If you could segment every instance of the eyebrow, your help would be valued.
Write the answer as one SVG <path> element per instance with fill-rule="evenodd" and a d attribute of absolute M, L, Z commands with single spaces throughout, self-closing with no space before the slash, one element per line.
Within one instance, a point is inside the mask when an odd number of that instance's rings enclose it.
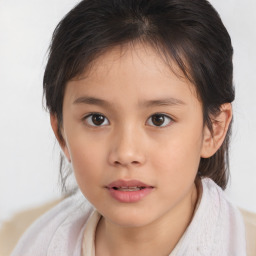
<path fill-rule="evenodd" d="M 97 98 L 93 97 L 83 96 L 78 98 L 72 103 L 75 104 L 83 104 L 96 105 L 104 107 L 107 107 L 111 105 L 110 103 L 102 99 Z"/>
<path fill-rule="evenodd" d="M 187 105 L 182 100 L 174 98 L 170 97 L 172 98 L 168 98 L 152 100 L 145 101 L 140 103 L 143 107 L 162 106 L 168 106 Z M 85 96 L 83 96 L 78 98 L 72 103 L 75 104 L 81 104 L 96 105 L 104 107 L 110 107 L 112 104 L 109 102 L 105 100 L 93 97 Z"/>
<path fill-rule="evenodd" d="M 172 98 L 168 98 L 153 100 L 151 100 L 143 102 L 142 105 L 146 107 L 157 106 L 170 106 L 183 105 L 187 105 L 182 100 L 174 98 L 170 97 Z"/>

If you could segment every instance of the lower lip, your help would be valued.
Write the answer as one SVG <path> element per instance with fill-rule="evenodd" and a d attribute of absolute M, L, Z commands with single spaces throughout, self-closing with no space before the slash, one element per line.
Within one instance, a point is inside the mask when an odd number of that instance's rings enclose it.
<path fill-rule="evenodd" d="M 109 189 L 110 195 L 115 199 L 120 202 L 125 203 L 132 203 L 137 202 L 141 200 L 147 196 L 151 191 L 152 193 L 153 188 L 148 187 L 150 188 L 146 188 L 136 191 L 123 191 L 117 190 L 110 188 Z"/>

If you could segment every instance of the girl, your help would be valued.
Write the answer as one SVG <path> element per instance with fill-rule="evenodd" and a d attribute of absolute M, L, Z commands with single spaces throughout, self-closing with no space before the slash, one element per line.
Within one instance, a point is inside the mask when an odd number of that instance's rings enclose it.
<path fill-rule="evenodd" d="M 234 93 L 232 78 L 232 47 L 229 35 L 213 7 L 205 0 L 84 0 L 68 13 L 57 27 L 54 33 L 44 77 L 44 90 L 53 130 L 65 156 L 74 172 L 80 191 L 65 200 L 38 220 L 25 234 L 18 244 L 12 255 L 49 255 L 123 256 L 160 255 L 224 255 L 245 255 L 245 243 L 243 223 L 237 210 L 226 200 L 223 192 L 228 180 L 228 151 Z"/>

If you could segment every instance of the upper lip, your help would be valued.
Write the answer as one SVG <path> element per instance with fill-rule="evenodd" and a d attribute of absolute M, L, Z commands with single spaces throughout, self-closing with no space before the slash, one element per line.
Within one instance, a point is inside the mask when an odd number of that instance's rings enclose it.
<path fill-rule="evenodd" d="M 107 188 L 111 188 L 118 187 L 116 188 L 125 187 L 146 187 L 153 188 L 153 186 L 151 186 L 140 181 L 136 180 L 119 180 L 115 181 L 106 186 Z"/>

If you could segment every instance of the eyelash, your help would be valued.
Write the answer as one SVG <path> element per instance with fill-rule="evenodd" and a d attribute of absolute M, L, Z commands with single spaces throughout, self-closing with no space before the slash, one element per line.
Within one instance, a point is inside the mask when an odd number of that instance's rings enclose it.
<path fill-rule="evenodd" d="M 161 113 L 156 113 L 154 114 L 153 114 L 147 119 L 146 124 L 150 126 L 162 128 L 162 127 L 166 127 L 170 125 L 174 120 L 169 116 L 165 114 Z M 102 114 L 100 113 L 90 113 L 90 114 L 84 117 L 83 118 L 82 120 L 86 122 L 88 126 L 94 127 L 98 127 L 105 126 L 110 124 L 109 120 Z M 164 122 L 165 125 L 154 125 L 152 121 L 152 118 L 157 116 L 163 118 Z M 93 117 L 103 117 L 103 123 L 102 123 L 98 125 L 92 122 L 94 121 L 91 119 L 89 119 Z M 165 124 L 166 120 L 168 120 L 167 122 L 169 123 Z M 105 122 L 107 119 L 107 125 Z M 151 118 L 151 122 L 150 120 Z"/>
<path fill-rule="evenodd" d="M 146 123 L 149 123 L 149 120 L 156 116 L 161 117 L 164 119 L 164 123 L 165 125 L 154 125 L 151 119 L 151 124 L 149 124 L 150 126 L 157 127 L 161 128 L 169 126 L 174 120 L 168 115 L 161 113 L 156 113 L 152 115 L 148 118 Z M 167 119 L 169 121 L 167 122 L 169 123 L 165 124 Z"/>
<path fill-rule="evenodd" d="M 104 124 L 105 120 L 109 120 L 108 119 L 103 115 L 99 113 L 90 113 L 90 114 L 84 117 L 83 118 L 82 120 L 86 122 L 88 126 L 97 127 L 99 127 L 109 125 L 109 121 L 108 122 L 108 124 Z M 102 124 L 98 125 L 93 124 L 93 121 L 88 119 L 93 117 L 94 116 L 103 117 L 104 119 L 103 126 Z M 90 122 L 92 123 L 89 123 Z"/>

